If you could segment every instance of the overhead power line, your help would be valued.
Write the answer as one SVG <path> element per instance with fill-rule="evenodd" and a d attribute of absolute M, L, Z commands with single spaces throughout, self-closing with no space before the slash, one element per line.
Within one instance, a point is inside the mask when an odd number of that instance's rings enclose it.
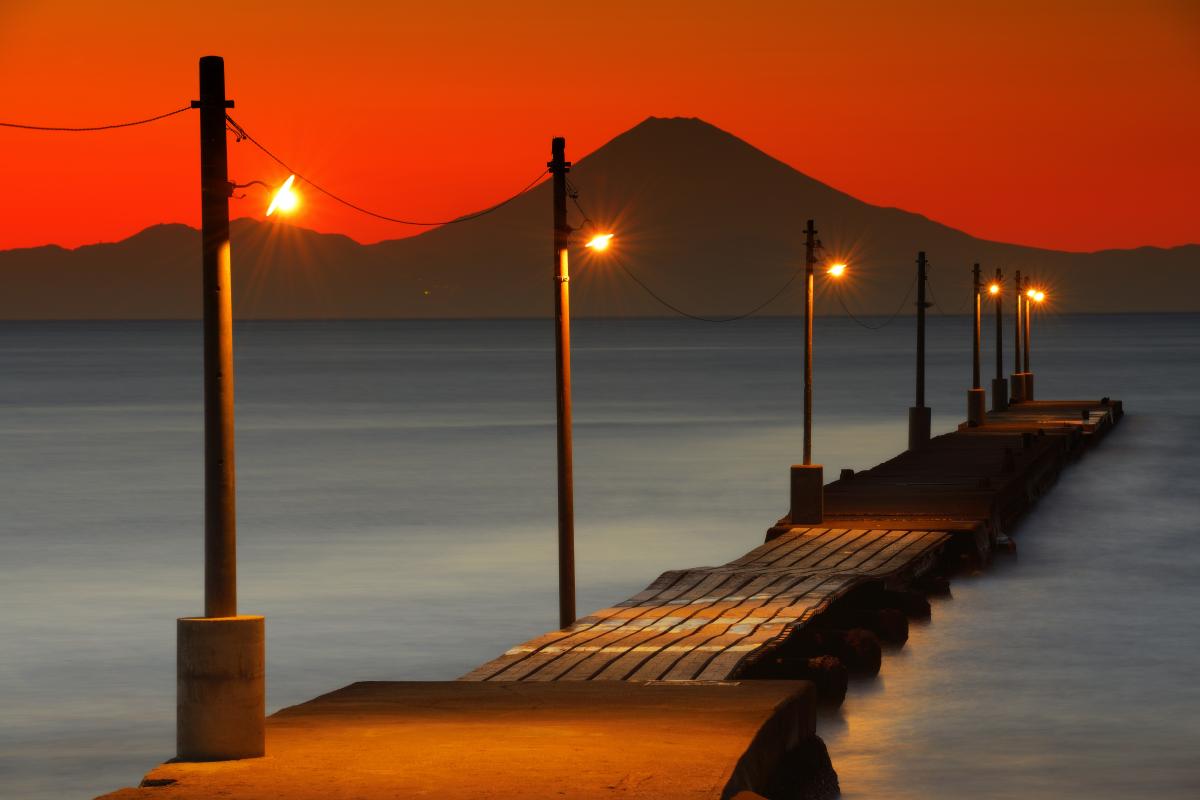
<path fill-rule="evenodd" d="M 926 279 L 927 286 L 933 306 L 944 316 L 957 315 L 961 315 L 966 313 L 970 306 L 970 301 L 959 310 L 952 312 L 947 312 L 940 304 L 937 300 L 932 281 Z"/>
<path fill-rule="evenodd" d="M 614 254 L 613 259 L 620 268 L 651 297 L 666 308 L 681 316 L 698 321 L 712 323 L 725 323 L 743 320 L 761 311 L 777 299 L 787 290 L 800 274 L 800 270 L 796 269 L 783 285 L 765 300 L 747 312 L 729 317 L 707 317 L 691 313 L 675 305 L 664 298 L 643 281 L 618 257 Z"/>
<path fill-rule="evenodd" d="M 689 312 L 670 302 L 652 288 L 630 269 L 621 258 L 614 253 L 610 256 L 621 270 L 651 297 L 665 308 L 683 317 L 697 321 L 712 323 L 724 323 L 742 320 L 754 315 L 765 308 L 777 299 L 793 284 L 801 271 L 795 269 L 792 274 L 781 287 L 762 302 L 747 312 L 729 317 L 707 317 Z M 579 191 L 574 183 L 567 179 L 568 195 L 587 225 L 595 225 L 579 201 Z"/>
<path fill-rule="evenodd" d="M 464 222 L 481 217 L 494 212 L 507 205 L 537 185 L 549 170 L 544 168 L 535 178 L 514 194 L 499 202 L 482 210 L 450 219 L 431 221 L 414 220 L 394 217 L 367 209 L 348 200 L 323 187 L 290 166 L 246 131 L 236 120 L 227 114 L 227 120 L 231 130 L 239 140 L 247 140 L 280 166 L 316 190 L 337 202 L 362 214 L 386 221 L 410 226 L 433 227 Z"/>
<path fill-rule="evenodd" d="M 4 122 L 0 122 L 0 127 L 5 127 L 19 129 L 48 132 L 93 132 L 138 126 L 154 122 L 180 114 L 191 109 L 190 104 L 178 109 L 151 117 L 132 121 L 105 125 L 81 127 L 46 126 Z"/>
<path fill-rule="evenodd" d="M 847 306 L 844 301 L 841 293 L 837 293 L 837 299 L 843 310 L 850 318 L 859 325 L 869 330 L 879 330 L 885 327 L 896 319 L 907 303 L 912 291 L 916 284 L 915 276 L 898 307 L 885 321 L 877 325 L 873 325 L 865 322 L 858 318 Z"/>

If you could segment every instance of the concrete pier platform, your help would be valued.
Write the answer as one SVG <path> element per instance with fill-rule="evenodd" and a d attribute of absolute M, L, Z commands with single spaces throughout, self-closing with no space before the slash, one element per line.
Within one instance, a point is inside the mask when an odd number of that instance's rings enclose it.
<path fill-rule="evenodd" d="M 283 710 L 268 718 L 266 757 L 224 762 L 165 764 L 150 772 L 141 786 L 105 794 L 102 800 L 174 800 L 225 797 L 240 799 L 339 800 L 429 796 L 440 800 L 525 797 L 588 798 L 616 796 L 635 798 L 710 798 L 799 796 L 783 786 L 796 775 L 811 772 L 814 743 L 827 764 L 824 748 L 815 737 L 814 687 L 803 680 L 699 683 L 630 682 L 528 683 L 482 682 L 362 682 Z"/>

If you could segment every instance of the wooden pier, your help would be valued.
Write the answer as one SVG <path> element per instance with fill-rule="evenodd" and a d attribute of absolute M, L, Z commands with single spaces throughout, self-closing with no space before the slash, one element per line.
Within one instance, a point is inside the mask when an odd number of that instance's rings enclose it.
<path fill-rule="evenodd" d="M 937 566 L 953 541 L 966 556 L 984 561 L 1015 523 L 1052 484 L 1064 466 L 1121 417 L 1120 402 L 1029 402 L 987 416 L 985 423 L 933 438 L 925 446 L 826 486 L 825 524 L 821 527 L 793 526 L 784 519 L 768 531 L 766 543 L 728 564 L 665 572 L 640 594 L 582 619 L 565 630 L 550 632 L 516 647 L 467 674 L 462 680 L 505 681 L 642 680 L 726 680 L 748 677 L 795 633 L 857 588 L 870 583 L 907 588 Z"/>
<path fill-rule="evenodd" d="M 511 649 L 455 682 L 356 684 L 268 718 L 265 758 L 215 763 L 167 763 L 150 773 L 140 788 L 120 790 L 107 798 L 378 798 L 427 794 L 448 798 L 555 796 L 590 798 L 618 793 L 647 798 L 693 797 L 734 798 L 830 797 L 836 794 L 836 779 L 815 729 L 816 694 L 837 703 L 845 692 L 845 670 L 878 670 L 879 640 L 904 641 L 909 617 L 929 614 L 923 595 L 943 591 L 956 571 L 983 567 L 995 551 L 1013 548 L 1008 534 L 1064 469 L 1120 421 L 1122 404 L 1100 400 L 1022 402 L 860 473 L 848 473 L 826 487 L 823 525 L 792 525 L 785 517 L 767 531 L 764 543 L 725 565 L 668 571 L 629 599 Z"/>

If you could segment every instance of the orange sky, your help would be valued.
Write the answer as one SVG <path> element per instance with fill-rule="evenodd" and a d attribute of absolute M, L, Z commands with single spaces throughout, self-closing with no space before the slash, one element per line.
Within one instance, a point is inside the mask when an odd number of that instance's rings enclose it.
<path fill-rule="evenodd" d="M 705 2 L 399 2 L 73 2 L 0 0 L 0 121 L 82 125 L 138 118 L 182 106 L 197 95 L 196 58 L 222 54 L 238 121 L 295 167 L 354 201 L 392 215 L 441 218 L 479 208 L 527 183 L 547 161 L 550 136 L 566 135 L 569 158 L 577 158 L 648 116 L 701 116 L 830 185 L 873 203 L 911 209 L 984 238 L 1073 250 L 1200 242 L 1200 2 L 1074 2 Z M 69 246 L 118 239 L 160 221 L 199 222 L 197 119 L 191 112 L 151 126 L 97 134 L 46 134 L 0 129 L 0 248 L 56 243 Z M 416 232 L 342 209 L 308 191 L 301 225 L 373 242 Z M 241 181 L 285 177 L 247 143 L 231 145 L 231 177 Z M 254 193 L 233 205 L 234 217 L 261 213 L 261 196 Z"/>

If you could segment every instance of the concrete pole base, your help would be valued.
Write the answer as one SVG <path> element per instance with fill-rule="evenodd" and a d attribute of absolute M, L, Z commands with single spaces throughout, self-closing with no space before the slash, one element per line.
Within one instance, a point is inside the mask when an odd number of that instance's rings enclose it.
<path fill-rule="evenodd" d="M 1030 372 L 1024 372 L 1024 399 L 1027 401 L 1032 401 L 1035 399 L 1034 386 L 1034 373 Z"/>
<path fill-rule="evenodd" d="M 1006 410 L 1008 406 L 1008 380 L 1002 377 L 992 379 L 992 410 L 998 412 Z"/>
<path fill-rule="evenodd" d="M 931 409 L 925 406 L 909 407 L 908 446 L 909 451 L 918 449 L 929 441 L 931 434 Z"/>
<path fill-rule="evenodd" d="M 1018 372 L 1011 374 L 1010 378 L 1011 396 L 1010 403 L 1019 403 L 1025 401 L 1024 386 L 1024 377 L 1025 373 Z"/>
<path fill-rule="evenodd" d="M 794 524 L 820 524 L 823 520 L 823 465 L 792 465 L 790 475 L 790 521 Z"/>
<path fill-rule="evenodd" d="M 248 615 L 222 618 L 182 618 L 177 620 L 177 758 L 183 761 L 214 761 L 261 757 L 265 751 L 265 617 Z"/>
<path fill-rule="evenodd" d="M 967 397 L 967 421 L 970 426 L 977 426 L 982 425 L 985 420 L 986 412 L 986 391 L 982 388 L 973 388 L 968 390 Z"/>

